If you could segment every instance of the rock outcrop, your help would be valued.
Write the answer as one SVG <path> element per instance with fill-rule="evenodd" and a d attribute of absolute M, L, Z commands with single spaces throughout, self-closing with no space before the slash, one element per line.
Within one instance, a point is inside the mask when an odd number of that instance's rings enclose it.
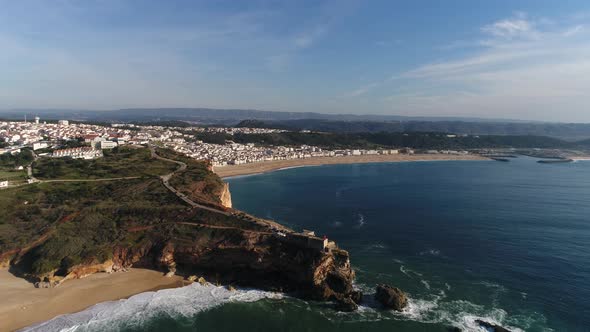
<path fill-rule="evenodd" d="M 377 285 L 375 299 L 384 306 L 395 310 L 400 311 L 406 306 L 408 301 L 405 293 L 398 288 L 387 285 Z"/>
<path fill-rule="evenodd" d="M 495 332 L 511 332 L 511 331 L 498 325 L 494 324 L 481 320 L 478 319 L 477 321 L 476 319 L 476 323 L 485 328 L 488 330 Z"/>
<path fill-rule="evenodd" d="M 223 206 L 227 208 L 232 208 L 232 205 L 231 194 L 229 190 L 229 184 L 224 182 L 222 191 L 220 195 L 220 199 L 222 206 Z"/>
<path fill-rule="evenodd" d="M 212 282 L 237 285 L 277 291 L 292 292 L 301 297 L 319 300 L 328 300 L 350 304 L 360 300 L 360 296 L 351 288 L 355 274 L 351 267 L 348 252 L 337 248 L 328 251 L 311 248 L 290 242 L 283 237 L 271 232 L 240 231 L 235 229 L 217 229 L 207 232 L 201 232 L 196 229 L 189 242 L 171 237 L 162 237 L 154 241 L 146 241 L 141 244 L 130 247 L 117 246 L 114 251 L 113 260 L 113 270 L 125 270 L 131 267 L 141 267 L 157 269 L 166 273 L 172 272 L 186 276 L 195 275 L 203 276 Z"/>
<path fill-rule="evenodd" d="M 181 275 L 200 283 L 229 284 L 290 293 L 305 298 L 338 302 L 341 310 L 354 310 L 363 295 L 353 290 L 352 283 L 355 276 L 348 252 L 338 248 L 336 244 L 310 234 L 297 233 L 275 222 L 258 218 L 231 209 L 231 196 L 228 185 L 223 183 L 211 170 L 210 164 L 182 159 L 189 166 L 186 170 L 176 172 L 168 182 L 174 189 L 164 185 L 157 179 L 137 179 L 130 188 L 128 183 L 96 184 L 105 193 L 116 193 L 115 198 L 99 208 L 94 207 L 101 196 L 93 197 L 91 191 L 85 192 L 88 197 L 72 206 L 60 207 L 68 212 L 55 226 L 25 247 L 0 253 L 0 263 L 8 261 L 15 272 L 42 287 L 55 287 L 65 280 L 84 277 L 92 273 L 125 271 L 134 266 L 157 270 L 168 276 Z M 197 203 L 188 205 L 178 200 L 178 192 Z M 167 158 L 173 158 L 175 154 L 169 150 Z M 69 213 L 69 209 L 77 209 L 75 214 Z"/>

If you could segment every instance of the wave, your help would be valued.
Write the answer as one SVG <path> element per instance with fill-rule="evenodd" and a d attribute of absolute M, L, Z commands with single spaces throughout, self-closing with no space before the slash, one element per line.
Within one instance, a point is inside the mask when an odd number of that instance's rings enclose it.
<path fill-rule="evenodd" d="M 503 309 L 497 308 L 488 308 L 464 300 L 446 301 L 442 301 L 445 297 L 444 292 L 440 295 L 433 295 L 431 299 L 419 299 L 409 298 L 407 307 L 401 312 L 393 312 L 391 313 L 399 319 L 408 320 L 431 324 L 441 324 L 456 327 L 463 331 L 488 331 L 477 323 L 477 320 L 482 320 L 494 324 L 502 326 L 514 332 L 524 332 L 524 330 L 512 325 L 514 324 L 522 326 L 526 329 L 537 322 L 538 318 L 534 317 L 523 316 L 507 317 L 507 313 Z"/>
<path fill-rule="evenodd" d="M 438 293 L 433 293 L 438 288 L 431 286 L 433 292 L 422 298 L 416 298 L 409 295 L 407 307 L 401 312 L 385 310 L 374 300 L 374 294 L 368 286 L 356 283 L 354 287 L 363 291 L 368 291 L 363 298 L 363 304 L 359 306 L 358 313 L 347 316 L 354 321 L 372 321 L 393 319 L 397 320 L 412 321 L 429 324 L 438 324 L 456 327 L 463 331 L 488 332 L 476 322 L 480 320 L 502 326 L 511 331 L 520 332 L 531 329 L 546 331 L 553 331 L 546 327 L 546 318 L 541 314 L 534 312 L 508 316 L 507 312 L 495 305 L 491 307 L 480 305 L 464 300 L 448 300 L 446 292 L 440 288 Z M 445 283 L 443 287 L 450 291 L 450 285 Z M 425 285 L 430 285 L 428 281 L 422 280 Z"/>
<path fill-rule="evenodd" d="M 420 273 L 410 269 L 408 269 L 403 265 L 401 265 L 400 268 L 400 272 L 401 272 L 410 278 L 414 278 L 413 277 L 412 275 L 420 277 L 424 276 Z"/>
<path fill-rule="evenodd" d="M 429 249 L 431 250 L 426 250 L 419 253 L 419 255 L 424 256 L 424 255 L 437 256 L 441 256 L 441 254 L 440 250 L 434 249 Z"/>
<path fill-rule="evenodd" d="M 231 291 L 226 288 L 212 285 L 201 285 L 197 283 L 192 284 L 181 288 L 167 289 L 154 292 L 141 293 L 123 300 L 100 303 L 78 313 L 62 315 L 45 322 L 25 328 L 19 331 L 35 332 L 60 331 L 96 331 L 119 330 L 131 327 L 138 328 L 148 323 L 150 319 L 163 315 L 175 317 L 191 317 L 201 312 L 226 303 L 235 302 L 253 302 L 263 299 L 282 299 L 284 294 L 255 290 L 243 290 Z"/>
<path fill-rule="evenodd" d="M 293 169 L 302 168 L 317 167 L 324 166 L 322 165 L 298 165 L 296 166 L 289 166 L 280 168 L 275 171 L 279 171 Z"/>
<path fill-rule="evenodd" d="M 365 219 L 364 215 L 363 215 L 359 213 L 358 216 L 358 218 L 357 223 L 358 221 L 358 226 L 359 228 L 364 226 L 366 222 L 365 223 Z"/>

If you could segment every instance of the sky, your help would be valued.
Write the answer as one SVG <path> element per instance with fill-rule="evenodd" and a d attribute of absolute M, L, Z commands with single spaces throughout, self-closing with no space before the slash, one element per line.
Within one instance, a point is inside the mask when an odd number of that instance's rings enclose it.
<path fill-rule="evenodd" d="M 203 107 L 334 113 L 477 117 L 570 122 L 590 122 L 590 2 L 586 0 L 558 1 L 550 0 L 429 0 L 358 0 L 229 1 L 73 0 L 0 0 L 0 109 L 29 108 L 90 109 L 98 110 L 137 107 Z"/>

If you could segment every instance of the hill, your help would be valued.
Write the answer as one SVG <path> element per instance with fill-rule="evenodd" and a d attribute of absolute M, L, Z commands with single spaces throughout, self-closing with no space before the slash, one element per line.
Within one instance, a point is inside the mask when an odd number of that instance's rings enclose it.
<path fill-rule="evenodd" d="M 247 120 L 241 122 L 236 126 L 241 127 L 274 128 L 299 131 L 304 130 L 338 133 L 366 133 L 389 132 L 434 132 L 473 135 L 495 135 L 518 136 L 545 136 L 573 141 L 590 138 L 590 124 L 566 123 L 501 122 L 451 121 L 446 120 L 436 121 L 418 121 L 414 120 L 408 121 L 341 121 L 317 119 L 298 119 L 296 120 L 277 120 L 273 121 Z"/>
<path fill-rule="evenodd" d="M 40 109 L 0 110 L 0 118 L 22 120 L 27 113 L 30 118 L 38 114 L 44 120 L 67 119 L 77 121 L 99 123 L 137 123 L 181 126 L 194 125 L 225 125 L 234 126 L 245 120 L 254 120 L 262 122 L 266 126 L 274 126 L 299 130 L 303 129 L 343 133 L 362 132 L 443 132 L 480 135 L 522 135 L 547 136 L 570 140 L 578 140 L 590 138 L 590 124 L 578 123 L 553 123 L 504 119 L 492 119 L 461 117 L 432 117 L 362 114 L 327 114 L 312 112 L 284 112 L 241 109 L 180 108 L 137 108 L 133 109 L 107 110 L 100 111 L 92 110 L 60 110 L 56 109 L 46 110 Z"/>
<path fill-rule="evenodd" d="M 145 267 L 171 274 L 203 276 L 211 281 L 293 292 L 301 296 L 319 299 L 344 300 L 352 295 L 353 272 L 350 267 L 348 253 L 332 245 L 331 250 L 323 250 L 323 239 L 295 232 L 270 220 L 261 219 L 228 207 L 227 187 L 210 169 L 208 163 L 187 158 L 169 150 L 128 147 L 108 152 L 103 159 L 91 160 L 41 159 L 32 166 L 40 182 L 0 190 L 0 266 L 9 266 L 12 273 L 25 278 L 39 287 L 53 287 L 72 278 L 81 278 L 92 273 L 124 271 L 131 267 Z"/>

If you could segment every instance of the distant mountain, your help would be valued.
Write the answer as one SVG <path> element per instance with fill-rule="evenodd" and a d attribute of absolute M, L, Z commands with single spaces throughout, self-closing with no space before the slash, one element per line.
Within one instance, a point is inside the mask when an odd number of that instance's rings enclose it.
<path fill-rule="evenodd" d="M 244 120 L 254 121 L 249 126 L 256 126 L 303 130 L 350 133 L 369 132 L 441 132 L 478 135 L 529 135 L 554 137 L 573 141 L 585 139 L 590 139 L 590 124 L 533 122 L 513 120 L 496 120 L 472 118 L 432 117 L 410 117 L 391 115 L 324 114 L 311 112 L 281 112 L 239 109 L 179 108 L 138 108 L 134 109 L 106 110 L 65 110 L 51 109 L 43 110 L 27 109 L 0 111 L 0 118 L 13 119 L 23 119 L 25 114 L 31 119 L 38 114 L 43 120 L 60 119 L 111 123 L 122 122 L 171 124 L 185 122 L 195 124 L 244 125 Z"/>
<path fill-rule="evenodd" d="M 126 121 L 159 121 L 178 120 L 214 124 L 236 124 L 243 120 L 250 119 L 268 121 L 301 120 L 359 121 L 381 122 L 404 121 L 459 121 L 492 122 L 502 121 L 509 122 L 522 122 L 517 120 L 495 120 L 475 118 L 443 117 L 416 117 L 389 115 L 326 114 L 311 112 L 284 112 L 238 109 L 183 108 L 136 108 L 132 109 L 106 110 L 71 110 L 49 109 L 30 109 L 0 110 L 0 117 L 21 119 L 26 114 L 31 117 L 38 115 L 49 119 L 66 118 L 73 120 L 111 121 L 115 122 Z"/>
<path fill-rule="evenodd" d="M 261 127 L 294 130 L 306 130 L 324 132 L 344 133 L 381 132 L 436 132 L 475 135 L 519 135 L 546 136 L 575 141 L 590 138 L 590 124 L 542 123 L 488 122 L 442 121 L 396 121 L 384 122 L 362 121 L 339 121 L 308 119 L 296 120 L 271 121 L 249 120 L 242 121 L 238 126 Z"/>

